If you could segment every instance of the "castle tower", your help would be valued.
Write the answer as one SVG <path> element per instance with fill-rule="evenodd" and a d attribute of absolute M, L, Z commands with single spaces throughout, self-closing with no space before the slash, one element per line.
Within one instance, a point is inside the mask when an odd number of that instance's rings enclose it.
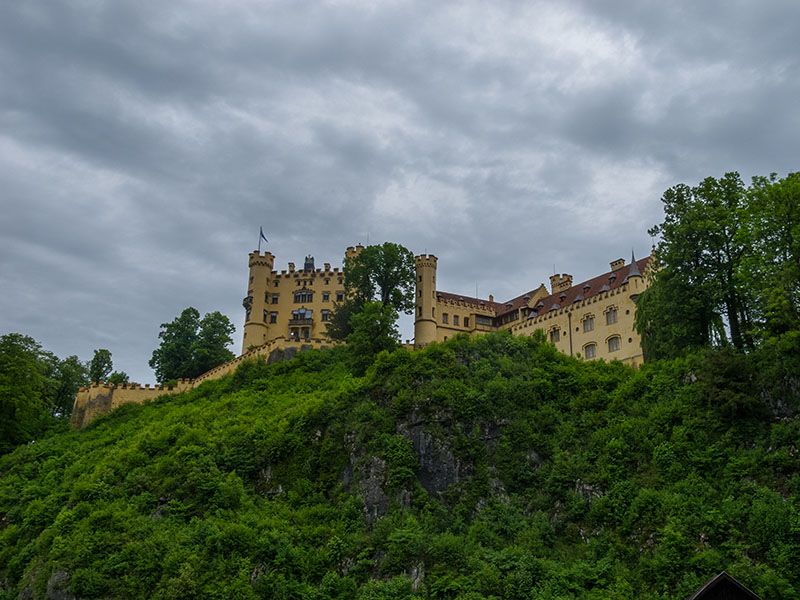
<path fill-rule="evenodd" d="M 638 267 L 633 251 L 632 252 L 629 274 L 624 281 L 629 284 L 630 294 L 632 299 L 635 300 L 645 287 L 643 277 Z"/>
<path fill-rule="evenodd" d="M 364 248 L 364 245 L 359 244 L 354 247 L 347 247 L 345 255 L 345 260 L 354 258 L 359 255 Z"/>
<path fill-rule="evenodd" d="M 268 338 L 268 319 L 267 306 L 269 289 L 274 261 L 274 257 L 270 252 L 266 252 L 262 255 L 258 252 L 252 252 L 249 256 L 249 279 L 247 296 L 243 299 L 243 305 L 246 311 L 242 351 L 243 354 L 252 346 L 259 346 L 265 343 Z"/>
<path fill-rule="evenodd" d="M 435 311 L 436 299 L 436 281 L 437 257 L 433 255 L 423 255 L 415 256 L 416 278 L 416 300 L 414 330 L 415 334 L 415 347 L 421 347 L 435 341 L 437 328 Z"/>

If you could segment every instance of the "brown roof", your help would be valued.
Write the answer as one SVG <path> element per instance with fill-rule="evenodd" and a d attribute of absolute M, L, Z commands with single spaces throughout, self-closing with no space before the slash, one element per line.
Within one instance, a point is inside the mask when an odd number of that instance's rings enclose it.
<path fill-rule="evenodd" d="M 631 269 L 631 263 L 614 271 L 610 271 L 574 285 L 566 290 L 545 297 L 538 301 L 535 306 L 540 306 L 537 315 L 541 315 L 551 310 L 567 306 L 576 301 L 590 298 L 602 292 L 619 288 L 626 282 Z M 501 316 L 517 310 L 523 306 L 527 305 L 526 296 L 532 297 L 538 288 L 514 298 L 504 303 L 493 302 L 471 297 L 437 291 L 437 298 L 479 307 L 481 302 L 487 308 L 495 311 L 495 316 Z M 652 258 L 648 257 L 636 260 L 636 267 L 640 273 L 644 273 Z"/>
<path fill-rule="evenodd" d="M 709 580 L 685 600 L 701 600 L 705 599 L 712 600 L 761 600 L 760 597 L 723 571 Z"/>
<path fill-rule="evenodd" d="M 504 308 L 504 305 L 500 303 L 483 299 L 455 294 L 440 291 L 436 291 L 437 299 L 458 303 L 462 303 L 479 308 L 484 308 L 496 312 Z"/>

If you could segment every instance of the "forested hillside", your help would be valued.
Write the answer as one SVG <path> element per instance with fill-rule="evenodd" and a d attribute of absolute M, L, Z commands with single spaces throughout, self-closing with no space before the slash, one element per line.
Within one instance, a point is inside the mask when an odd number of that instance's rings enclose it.
<path fill-rule="evenodd" d="M 681 599 L 723 568 L 767 599 L 793 599 L 800 596 L 800 430 L 797 414 L 800 385 L 791 355 L 768 348 L 741 355 L 727 350 L 706 350 L 632 370 L 618 363 L 586 362 L 560 354 L 542 339 L 497 334 L 470 339 L 462 336 L 417 352 L 382 352 L 363 377 L 353 376 L 351 348 L 307 352 L 284 364 L 247 363 L 231 376 L 146 405 L 126 405 L 83 430 L 54 434 L 0 458 L 0 598 L 461 598 L 555 598 Z"/>

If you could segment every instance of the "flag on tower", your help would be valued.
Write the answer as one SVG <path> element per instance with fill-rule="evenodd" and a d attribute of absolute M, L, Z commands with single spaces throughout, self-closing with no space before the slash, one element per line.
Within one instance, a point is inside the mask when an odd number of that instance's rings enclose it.
<path fill-rule="evenodd" d="M 258 253 L 260 254 L 261 243 L 262 239 L 266 242 L 268 243 L 268 241 L 263 232 L 263 227 L 260 227 L 260 237 L 258 243 Z"/>
<path fill-rule="evenodd" d="M 263 232 L 263 227 L 260 227 L 260 238 L 264 240 L 264 241 L 268 243 L 268 241 Z"/>

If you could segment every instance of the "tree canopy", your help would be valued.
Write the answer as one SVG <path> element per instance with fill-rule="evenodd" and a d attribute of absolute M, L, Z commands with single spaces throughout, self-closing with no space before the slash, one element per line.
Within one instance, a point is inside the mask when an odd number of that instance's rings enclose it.
<path fill-rule="evenodd" d="M 362 249 L 355 257 L 345 257 L 343 273 L 346 297 L 343 301 L 335 304 L 327 325 L 327 334 L 331 339 L 344 340 L 354 331 L 353 318 L 364 310 L 367 303 L 376 302 L 383 308 L 390 307 L 395 315 L 395 321 L 399 313 L 411 313 L 414 308 L 414 286 L 415 270 L 413 253 L 402 245 L 390 242 L 386 242 L 380 245 L 372 245 Z M 370 314 L 384 320 L 388 312 L 372 310 Z"/>
<path fill-rule="evenodd" d="M 61 421 L 69 418 L 78 388 L 88 383 L 88 369 L 74 354 L 62 360 L 47 350 L 32 338 L 18 333 L 10 333 L 0 337 L 0 454 L 7 452 L 15 446 L 38 438 Z"/>
<path fill-rule="evenodd" d="M 232 342 L 232 338 L 235 328 L 228 318 L 217 311 L 207 314 L 201 319 L 198 310 L 189 306 L 170 323 L 162 323 L 159 335 L 161 342 L 158 348 L 153 352 L 149 365 L 154 369 L 157 380 L 161 382 L 179 378 L 193 378 L 233 358 L 234 354 L 225 347 Z"/>
<path fill-rule="evenodd" d="M 663 194 L 664 221 L 649 231 L 661 238 L 655 250 L 656 268 L 652 272 L 651 286 L 638 299 L 636 322 L 647 359 L 679 356 L 692 348 L 732 346 L 738 350 L 750 350 L 768 337 L 797 331 L 799 325 L 800 269 L 800 174 L 794 173 L 783 179 L 756 177 L 749 188 L 744 185 L 738 173 L 731 172 L 718 179 L 709 176 L 693 188 L 680 183 Z"/>
<path fill-rule="evenodd" d="M 399 313 L 412 313 L 414 306 L 414 284 L 415 270 L 413 253 L 401 245 L 390 242 L 386 242 L 380 245 L 372 245 L 362 249 L 356 256 L 345 258 L 344 269 L 345 289 L 348 297 L 363 302 L 378 301 L 384 306 L 391 306 Z"/>
<path fill-rule="evenodd" d="M 113 369 L 112 354 L 108 349 L 96 349 L 89 365 L 89 375 L 92 382 L 103 382 L 107 381 Z"/>

